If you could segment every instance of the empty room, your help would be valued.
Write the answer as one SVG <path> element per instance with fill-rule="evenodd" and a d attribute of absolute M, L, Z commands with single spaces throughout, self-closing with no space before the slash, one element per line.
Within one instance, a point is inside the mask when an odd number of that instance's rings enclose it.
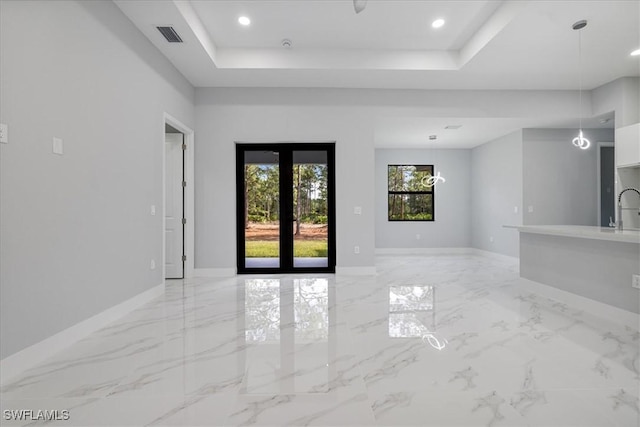
<path fill-rule="evenodd" d="M 0 426 L 468 426 L 640 427 L 640 0 L 91 0 L 0 0 Z"/>

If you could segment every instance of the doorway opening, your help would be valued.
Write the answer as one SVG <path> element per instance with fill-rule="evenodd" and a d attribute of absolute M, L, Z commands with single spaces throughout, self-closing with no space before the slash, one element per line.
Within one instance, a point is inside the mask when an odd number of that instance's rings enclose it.
<path fill-rule="evenodd" d="M 237 263 L 238 273 L 312 272 L 335 272 L 335 205 L 334 186 L 335 143 L 281 143 L 277 144 L 236 144 L 237 177 Z"/>
<path fill-rule="evenodd" d="M 616 220 L 615 205 L 616 207 L 615 196 L 615 158 L 614 143 L 601 142 L 597 144 L 597 164 L 598 168 L 597 173 L 598 181 L 597 185 L 598 201 L 598 224 L 602 227 L 610 227 Z"/>
<path fill-rule="evenodd" d="M 185 196 L 184 191 L 186 184 L 184 173 L 185 156 L 186 146 L 184 142 L 184 134 L 166 123 L 165 128 L 165 206 L 164 210 L 165 220 L 165 253 L 164 266 L 166 279 L 184 279 L 184 266 L 186 259 L 184 238 L 186 221 L 185 212 Z"/>
<path fill-rule="evenodd" d="M 163 279 L 180 279 L 192 277 L 194 272 L 194 239 L 195 235 L 194 220 L 194 146 L 194 132 L 178 120 L 164 112 L 163 119 L 163 156 L 162 171 L 163 175 L 162 234 Z"/>

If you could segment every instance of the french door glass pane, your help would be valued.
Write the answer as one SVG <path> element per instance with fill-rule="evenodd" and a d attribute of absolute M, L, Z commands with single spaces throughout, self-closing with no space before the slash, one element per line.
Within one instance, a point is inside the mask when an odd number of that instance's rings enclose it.
<path fill-rule="evenodd" d="M 280 180 L 279 153 L 272 151 L 245 151 L 244 175 L 245 189 L 245 268 L 280 268 L 280 209 L 279 190 Z"/>
<path fill-rule="evenodd" d="M 293 247 L 294 258 L 293 267 L 328 267 L 328 195 L 327 188 L 328 182 L 327 151 L 309 151 L 301 150 L 293 152 L 293 181 L 292 185 L 293 197 L 293 234 L 294 238 Z"/>

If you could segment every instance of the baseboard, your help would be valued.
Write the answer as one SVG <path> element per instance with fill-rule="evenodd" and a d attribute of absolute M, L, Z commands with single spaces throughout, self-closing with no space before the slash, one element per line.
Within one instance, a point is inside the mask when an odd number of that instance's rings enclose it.
<path fill-rule="evenodd" d="M 336 275 L 351 276 L 368 276 L 376 274 L 376 266 L 369 266 L 367 267 L 336 267 Z"/>
<path fill-rule="evenodd" d="M 608 319 L 612 319 L 634 329 L 640 328 L 640 315 L 620 308 L 579 295 L 548 285 L 523 278 L 519 278 L 520 282 L 525 290 L 578 308 L 592 315 Z"/>
<path fill-rule="evenodd" d="M 440 255 L 463 254 L 470 254 L 483 256 L 506 261 L 513 261 L 517 262 L 520 258 L 497 253 L 470 247 L 443 247 L 439 248 L 377 248 L 375 251 L 376 255 Z"/>
<path fill-rule="evenodd" d="M 96 315 L 78 323 L 50 337 L 45 339 L 1 360 L 0 367 L 2 374 L 1 383 L 5 384 L 13 378 L 38 364 L 44 360 L 61 351 L 98 330 L 121 318 L 137 308 L 162 295 L 166 289 L 163 283 L 131 298 Z"/>
<path fill-rule="evenodd" d="M 214 268 L 204 269 L 198 268 L 194 270 L 194 277 L 230 277 L 235 276 L 237 272 L 235 268 Z"/>
<path fill-rule="evenodd" d="M 472 253 L 473 249 L 472 248 L 458 247 L 442 247 L 440 248 L 376 248 L 375 253 L 378 255 L 435 255 L 458 254 L 467 254 Z"/>

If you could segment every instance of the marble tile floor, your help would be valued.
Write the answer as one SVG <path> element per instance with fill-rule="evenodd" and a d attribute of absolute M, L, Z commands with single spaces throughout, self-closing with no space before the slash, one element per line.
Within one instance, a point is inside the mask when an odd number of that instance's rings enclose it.
<path fill-rule="evenodd" d="M 1 387 L 2 425 L 125 426 L 613 426 L 640 426 L 640 336 L 637 323 L 599 314 L 573 303 L 561 302 L 533 292 L 518 275 L 516 262 L 472 255 L 443 255 L 435 256 L 379 256 L 376 276 L 301 275 L 255 276 L 168 282 L 165 294 Z M 7 410 L 21 410 L 68 410 L 69 419 L 50 422 L 6 420 Z"/>

